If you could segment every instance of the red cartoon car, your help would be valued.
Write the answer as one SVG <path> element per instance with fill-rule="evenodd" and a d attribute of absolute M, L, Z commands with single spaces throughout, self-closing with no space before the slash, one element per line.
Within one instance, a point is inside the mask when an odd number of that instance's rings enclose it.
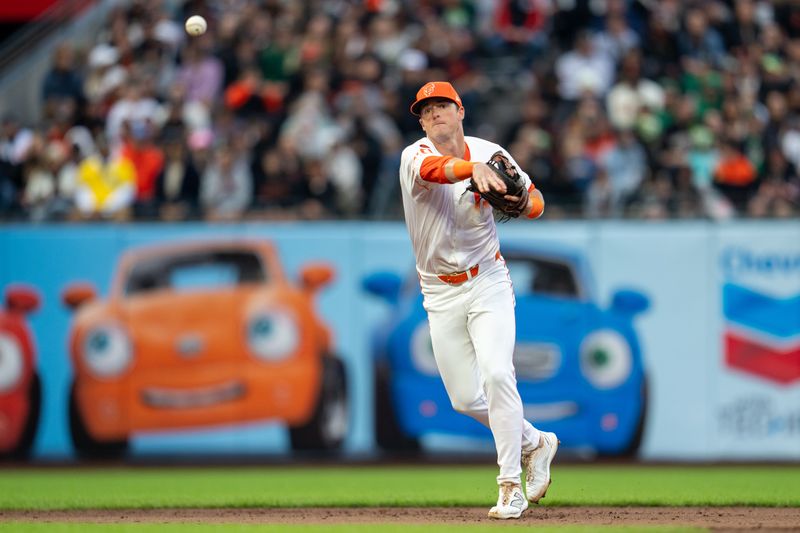
<path fill-rule="evenodd" d="M 4 309 L 0 309 L 0 458 L 24 458 L 29 454 L 36 434 L 41 404 L 41 386 L 40 379 L 36 372 L 36 351 L 33 336 L 27 323 L 26 315 L 38 309 L 41 301 L 37 293 L 31 286 L 15 285 L 6 288 Z"/>
<path fill-rule="evenodd" d="M 315 311 L 315 297 L 319 289 L 331 281 L 334 269 L 325 264 L 308 264 L 301 271 L 299 285 L 287 280 L 273 245 L 262 241 L 220 241 L 136 248 L 125 253 L 119 262 L 107 300 L 100 302 L 93 287 L 77 283 L 64 290 L 64 302 L 76 311 L 69 343 L 75 378 L 70 395 L 70 430 L 77 453 L 83 456 L 114 456 L 125 452 L 130 437 L 138 432 L 206 427 L 268 419 L 283 420 L 289 427 L 292 446 L 296 449 L 330 450 L 339 447 L 347 434 L 348 424 L 345 372 L 341 360 L 335 356 L 331 333 Z"/>

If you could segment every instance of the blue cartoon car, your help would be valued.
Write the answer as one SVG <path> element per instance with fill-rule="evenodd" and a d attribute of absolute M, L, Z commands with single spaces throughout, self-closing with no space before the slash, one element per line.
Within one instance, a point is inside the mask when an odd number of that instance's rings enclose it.
<path fill-rule="evenodd" d="M 526 245 L 516 247 L 504 246 L 503 251 L 515 289 L 517 337 L 514 361 L 525 417 L 543 430 L 556 432 L 565 447 L 607 455 L 633 455 L 641 443 L 647 406 L 647 384 L 640 346 L 633 322 L 634 317 L 649 307 L 649 299 L 639 291 L 626 289 L 616 290 L 607 308 L 601 308 L 596 302 L 590 269 L 585 257 L 576 252 Z M 418 449 L 421 436 L 440 434 L 491 438 L 489 431 L 477 422 L 453 410 L 438 373 L 432 351 L 428 325 L 415 272 L 404 282 L 396 273 L 376 272 L 363 279 L 364 290 L 382 298 L 393 307 L 389 320 L 375 331 L 372 350 L 375 356 L 376 440 L 381 448 L 391 451 L 410 451 Z"/>

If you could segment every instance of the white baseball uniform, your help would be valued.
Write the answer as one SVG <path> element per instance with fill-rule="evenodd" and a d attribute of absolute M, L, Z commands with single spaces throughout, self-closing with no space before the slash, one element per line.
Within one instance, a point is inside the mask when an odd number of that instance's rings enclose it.
<path fill-rule="evenodd" d="M 438 368 L 454 409 L 471 416 L 491 429 L 497 450 L 499 468 L 498 483 L 509 481 L 519 484 L 521 451 L 535 449 L 539 442 L 539 431 L 524 419 L 522 404 L 517 388 L 513 360 L 515 339 L 514 294 L 507 267 L 501 256 L 492 207 L 476 194 L 467 190 L 470 179 L 449 183 L 428 182 L 421 177 L 421 165 L 428 156 L 441 156 L 431 140 L 423 138 L 403 150 L 400 166 L 400 177 L 406 224 L 411 238 L 430 328 L 433 349 Z M 476 137 L 465 137 L 467 148 L 464 160 L 484 163 L 500 149 L 519 170 L 519 167 L 507 151 L 498 145 Z M 527 185 L 531 184 L 529 175 L 520 171 Z"/>

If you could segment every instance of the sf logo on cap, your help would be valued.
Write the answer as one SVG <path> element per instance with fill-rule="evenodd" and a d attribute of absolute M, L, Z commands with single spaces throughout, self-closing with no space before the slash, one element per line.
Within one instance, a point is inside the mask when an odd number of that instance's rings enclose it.
<path fill-rule="evenodd" d="M 430 83 L 423 88 L 423 93 L 425 96 L 429 96 L 434 92 L 435 88 L 435 84 L 434 83 Z"/>

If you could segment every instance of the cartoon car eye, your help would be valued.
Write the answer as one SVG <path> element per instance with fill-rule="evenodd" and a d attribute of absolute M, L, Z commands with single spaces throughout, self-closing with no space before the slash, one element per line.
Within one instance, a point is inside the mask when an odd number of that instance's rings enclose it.
<path fill-rule="evenodd" d="M 295 321 L 288 313 L 279 311 L 271 311 L 269 312 L 261 312 L 253 316 L 250 320 L 247 327 L 247 337 L 250 348 L 259 358 L 266 360 L 276 360 L 284 358 L 294 352 L 298 347 L 300 335 Z"/>
<path fill-rule="evenodd" d="M 128 367 L 132 359 L 132 350 L 128 335 L 120 326 L 113 324 L 103 324 L 94 328 L 87 333 L 82 346 L 83 359 L 91 371 L 100 377 L 108 377 L 118 375 Z"/>
<path fill-rule="evenodd" d="M 21 348 L 18 342 L 11 336 L 0 333 L 0 393 L 9 390 L 17 384 L 23 375 L 23 356 Z"/>
<path fill-rule="evenodd" d="M 438 375 L 438 368 L 434 357 L 428 322 L 424 321 L 417 326 L 412 335 L 411 342 L 411 354 L 413 363 L 417 370 L 425 374 L 434 376 Z"/>
<path fill-rule="evenodd" d="M 593 332 L 584 339 L 580 348 L 580 367 L 585 377 L 598 389 L 610 389 L 618 386 L 626 380 L 632 371 L 632 359 L 630 347 L 624 338 L 616 331 L 606 329 Z"/>

